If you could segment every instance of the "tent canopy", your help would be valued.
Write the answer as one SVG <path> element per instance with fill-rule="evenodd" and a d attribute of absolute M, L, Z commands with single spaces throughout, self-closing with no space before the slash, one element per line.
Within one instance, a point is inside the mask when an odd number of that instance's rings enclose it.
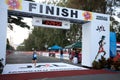
<path fill-rule="evenodd" d="M 57 45 L 55 45 L 53 46 L 48 48 L 48 49 L 53 50 L 61 50 L 63 48 Z"/>
<path fill-rule="evenodd" d="M 67 49 L 72 48 L 82 48 L 82 43 L 81 42 L 77 42 L 72 44 L 64 47 Z"/>

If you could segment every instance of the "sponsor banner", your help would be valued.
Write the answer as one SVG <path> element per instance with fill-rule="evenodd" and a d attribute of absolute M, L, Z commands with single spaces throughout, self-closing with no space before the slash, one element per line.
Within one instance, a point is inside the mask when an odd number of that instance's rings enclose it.
<path fill-rule="evenodd" d="M 63 54 L 63 59 L 69 60 L 69 54 Z M 55 54 L 55 58 L 59 58 L 60 60 L 60 54 Z"/>
<path fill-rule="evenodd" d="M 120 43 L 117 43 L 117 52 L 120 52 Z"/>
<path fill-rule="evenodd" d="M 117 46 L 120 47 L 120 43 L 117 43 Z"/>
<path fill-rule="evenodd" d="M 42 72 L 55 71 L 59 71 L 74 70 L 87 70 L 87 68 L 80 67 L 68 64 L 64 63 L 37 63 L 37 65 L 38 66 L 34 67 L 34 64 L 27 63 L 29 64 L 25 63 L 27 64 L 8 64 L 5 66 L 2 74 L 10 74 L 25 73 L 38 72 Z"/>

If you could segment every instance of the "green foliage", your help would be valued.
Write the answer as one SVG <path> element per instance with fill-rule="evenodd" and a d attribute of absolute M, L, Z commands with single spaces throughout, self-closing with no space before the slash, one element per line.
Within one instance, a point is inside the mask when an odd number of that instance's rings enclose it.
<path fill-rule="evenodd" d="M 81 41 L 82 35 L 82 28 L 81 24 L 73 23 L 75 24 L 71 24 L 71 26 L 70 30 L 67 31 L 66 37 L 69 39 L 70 39 L 70 43 L 73 43 Z"/>
<path fill-rule="evenodd" d="M 114 62 L 113 59 L 114 58 L 108 58 L 107 63 L 107 68 L 110 69 L 111 68 L 111 64 L 112 66 Z"/>
<path fill-rule="evenodd" d="M 111 16 L 110 18 L 111 22 L 110 26 L 110 30 L 116 33 L 117 37 L 117 40 L 119 43 L 120 39 L 120 23 L 116 20 L 115 20 L 114 16 L 118 16 L 118 18 L 120 13 L 118 11 L 117 13 L 117 8 L 120 7 L 119 3 L 120 5 L 120 0 L 107 0 L 107 6 L 106 4 L 107 8 L 107 11 L 105 12 Z"/>
<path fill-rule="evenodd" d="M 67 7 L 72 8 L 84 10 L 89 11 L 101 13 L 105 13 L 106 9 L 106 0 L 95 0 L 97 1 L 91 0 L 67 0 L 66 5 Z M 61 0 L 63 1 L 65 0 Z"/>
<path fill-rule="evenodd" d="M 100 60 L 99 58 L 100 67 L 102 68 L 106 68 L 107 66 L 107 62 L 106 57 L 105 59 L 102 55 Z"/>
<path fill-rule="evenodd" d="M 14 50 L 14 47 L 11 46 L 8 39 L 7 40 L 6 50 Z"/>
<path fill-rule="evenodd" d="M 17 25 L 18 25 L 23 28 L 27 28 L 30 29 L 30 25 L 29 27 L 26 23 L 22 21 L 24 19 L 20 17 L 10 16 L 9 15 L 8 20 L 9 26 L 8 27 L 12 30 L 13 30 L 13 26 L 11 24 L 13 23 Z"/>
<path fill-rule="evenodd" d="M 12 23 L 17 25 L 23 28 L 27 28 L 30 29 L 30 26 L 28 25 L 23 21 L 22 22 L 23 18 L 24 17 L 12 16 L 14 15 L 9 15 L 8 18 L 8 24 L 9 22 L 8 28 L 10 28 L 10 30 L 13 30 L 13 26 L 11 25 Z M 24 0 L 26 1 L 30 1 L 34 2 L 34 0 Z"/>
<path fill-rule="evenodd" d="M 24 46 L 25 50 L 32 50 L 30 49 L 34 48 L 38 50 L 45 50 L 45 46 L 47 43 L 48 47 L 52 46 L 56 44 L 61 46 L 64 47 L 64 46 L 69 44 L 69 41 L 67 40 L 65 34 L 66 36 L 66 30 L 60 29 L 53 29 L 49 28 L 35 27 L 32 32 L 29 36 L 29 38 L 24 41 Z"/>
<path fill-rule="evenodd" d="M 56 5 L 61 6 L 71 8 L 77 9 L 90 11 L 94 12 L 105 13 L 106 9 L 106 4 L 107 4 L 106 0 L 95 0 L 97 1 L 91 0 L 60 0 L 60 2 Z M 72 43 L 76 42 L 81 41 L 82 35 L 82 27 L 80 23 L 75 23 L 71 25 L 71 29 L 67 31 L 66 36 L 70 41 L 70 43 Z"/>
<path fill-rule="evenodd" d="M 106 68 L 118 71 L 120 71 L 120 60 L 119 59 L 116 61 L 113 60 L 113 58 L 109 58 L 106 60 L 102 55 L 100 60 L 99 58 L 99 61 L 93 61 L 92 65 L 93 69 L 101 69 Z"/>
<path fill-rule="evenodd" d="M 110 26 L 110 30 L 111 32 L 115 32 L 116 33 L 117 41 L 118 42 L 120 42 L 120 23 L 117 21 L 112 17 L 110 17 L 111 22 Z"/>
<path fill-rule="evenodd" d="M 97 61 L 93 61 L 92 65 L 93 69 L 100 69 L 108 67 L 107 66 L 107 60 L 102 56 L 100 57 L 102 58 Z"/>
<path fill-rule="evenodd" d="M 24 46 L 18 46 L 17 49 L 19 51 L 26 51 Z"/>
<path fill-rule="evenodd" d="M 92 65 L 93 69 L 101 69 L 101 64 L 97 61 L 93 61 Z"/>
<path fill-rule="evenodd" d="M 108 14 L 111 16 L 109 17 L 113 19 L 111 19 L 110 31 L 118 33 L 117 34 L 117 41 L 120 42 L 120 23 L 114 19 L 113 15 L 118 16 L 119 16 L 120 13 L 115 11 L 118 9 L 116 8 L 120 7 L 119 3 L 120 5 L 120 0 L 95 0 L 97 1 L 91 0 L 59 0 L 61 1 L 57 4 L 60 6 L 61 6 L 77 9 L 84 10 L 94 12 Z M 70 31 L 70 33 L 72 32 L 74 31 Z M 81 33 L 79 30 L 80 34 L 81 34 Z M 72 39 L 71 37 L 70 39 Z"/>
<path fill-rule="evenodd" d="M 119 61 L 115 61 L 113 65 L 115 69 L 115 70 L 120 71 L 120 61 L 118 60 Z"/>

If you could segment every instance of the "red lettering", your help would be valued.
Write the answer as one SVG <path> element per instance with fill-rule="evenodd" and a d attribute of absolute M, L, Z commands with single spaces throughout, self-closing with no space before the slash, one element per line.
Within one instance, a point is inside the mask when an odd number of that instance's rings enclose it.
<path fill-rule="evenodd" d="M 45 20 L 44 19 L 43 24 L 47 25 L 58 26 L 62 26 L 62 22 L 53 21 Z"/>

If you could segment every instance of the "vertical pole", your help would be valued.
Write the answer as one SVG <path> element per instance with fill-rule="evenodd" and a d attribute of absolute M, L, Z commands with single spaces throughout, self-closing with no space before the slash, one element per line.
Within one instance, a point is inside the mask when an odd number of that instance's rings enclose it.
<path fill-rule="evenodd" d="M 82 65 L 87 66 L 91 66 L 90 60 L 91 48 L 91 22 L 87 23 L 82 25 Z"/>
<path fill-rule="evenodd" d="M 2 65 L 5 65 L 6 59 L 6 40 L 7 26 L 7 5 L 5 4 L 5 0 L 1 0 L 0 3 L 0 59 L 3 59 L 2 63 L 4 64 Z"/>

